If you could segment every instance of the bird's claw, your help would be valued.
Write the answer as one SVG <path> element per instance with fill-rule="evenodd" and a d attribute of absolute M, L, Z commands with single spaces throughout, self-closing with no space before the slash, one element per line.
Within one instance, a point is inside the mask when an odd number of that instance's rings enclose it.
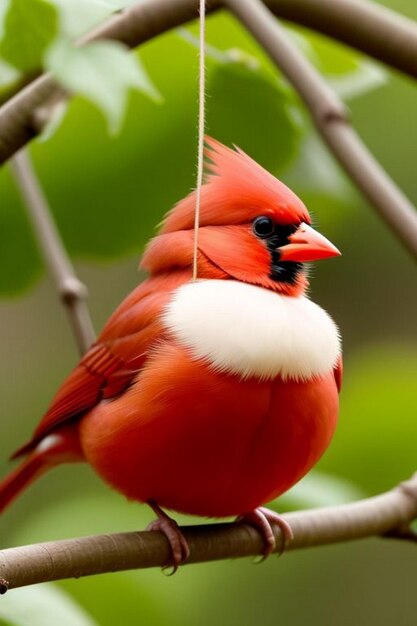
<path fill-rule="evenodd" d="M 172 571 L 168 574 L 170 575 L 174 574 L 180 565 L 184 563 L 190 556 L 190 550 L 188 544 L 177 523 L 160 509 L 157 510 L 153 505 L 152 507 L 158 515 L 158 519 L 154 520 L 147 526 L 146 530 L 151 531 L 158 531 L 163 533 L 166 537 L 170 545 L 172 553 L 172 558 L 170 562 L 165 565 L 163 569 L 172 568 Z"/>
<path fill-rule="evenodd" d="M 277 525 L 280 529 L 282 534 L 282 538 L 278 552 L 278 556 L 282 554 L 289 543 L 293 538 L 293 533 L 290 525 L 277 513 L 264 507 L 260 507 L 252 511 L 244 514 L 238 517 L 236 521 L 243 521 L 255 527 L 261 533 L 264 543 L 264 549 L 261 561 L 265 560 L 276 548 L 276 540 L 273 532 L 272 525 Z"/>

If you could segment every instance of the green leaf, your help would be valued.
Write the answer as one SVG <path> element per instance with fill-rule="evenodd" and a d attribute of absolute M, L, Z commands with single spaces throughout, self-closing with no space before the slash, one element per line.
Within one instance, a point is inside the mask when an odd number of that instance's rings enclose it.
<path fill-rule="evenodd" d="M 120 129 L 126 108 L 128 92 L 129 88 L 133 87 L 145 93 L 154 100 L 158 99 L 159 95 L 156 89 L 152 84 L 143 67 L 129 52 L 128 48 L 119 43 L 107 41 L 96 42 L 80 47 L 73 46 L 66 40 L 58 40 L 50 49 L 47 56 L 47 67 L 58 80 L 68 89 L 83 96 L 96 105 L 106 116 L 110 133 L 115 133 Z"/>
<path fill-rule="evenodd" d="M 299 28 L 293 28 L 289 30 L 293 39 L 302 51 L 325 77 L 326 81 L 339 96 L 346 100 L 355 98 L 380 87 L 388 81 L 388 73 L 382 66 L 354 51 L 315 33 L 305 31 Z"/>
<path fill-rule="evenodd" d="M 265 166 L 275 172 L 279 171 L 292 160 L 299 144 L 300 136 L 300 129 L 292 113 L 291 95 L 277 81 L 271 80 L 269 76 L 242 53 L 238 55 L 236 50 L 226 57 L 227 61 L 217 63 L 209 76 L 207 92 L 211 95 L 207 101 L 207 128 L 209 133 L 228 145 L 236 144 Z M 277 146 L 277 150 L 270 150 L 271 145 Z"/>
<path fill-rule="evenodd" d="M 55 8 L 44 0 L 11 0 L 5 17 L 3 38 L 0 44 L 0 55 L 13 66 L 25 72 L 38 68 L 42 65 L 43 56 L 46 49 L 53 39 L 57 31 L 57 16 Z"/>
<path fill-rule="evenodd" d="M 59 13 L 61 26 L 61 31 L 71 38 L 75 38 L 81 34 L 86 32 L 113 13 L 131 4 L 135 1 L 133 0 L 51 0 L 49 1 L 55 5 Z"/>
<path fill-rule="evenodd" d="M 64 119 L 47 143 L 34 142 L 32 149 L 35 165 L 68 250 L 73 257 L 87 259 L 109 259 L 129 254 L 138 255 L 166 211 L 195 185 L 197 97 L 197 52 L 195 47 L 171 32 L 142 46 L 140 54 L 153 80 L 164 97 L 164 102 L 158 107 L 139 91 L 133 91 L 128 101 L 127 114 L 120 134 L 116 137 L 108 137 L 104 119 L 98 109 L 83 98 L 72 98 Z M 330 228 L 327 235 L 337 232 L 336 244 L 343 248 L 344 256 L 340 263 L 349 263 L 351 246 L 361 246 L 362 238 L 356 236 L 344 246 L 354 210 L 357 224 L 362 226 L 365 213 L 359 215 L 358 195 L 353 192 L 346 176 L 317 137 L 311 137 L 311 127 L 302 106 L 292 98 L 292 91 L 283 87 L 268 60 L 242 27 L 227 14 L 218 12 L 207 21 L 207 37 L 211 47 L 207 60 L 208 83 L 207 88 L 208 132 L 226 143 L 239 145 L 294 188 L 315 212 L 320 225 Z M 0 169 L 0 228 L 4 235 L 0 248 L 0 295 L 15 293 L 27 286 L 41 273 L 41 261 L 22 205 L 6 167 Z M 379 123 L 370 139 L 379 146 L 379 154 L 391 159 L 390 166 L 399 168 L 392 155 L 404 150 L 404 133 L 391 133 L 388 151 L 380 138 L 388 133 L 386 122 L 387 108 L 378 107 L 373 100 L 368 104 L 374 119 L 377 107 Z M 388 109 L 401 120 L 401 109 L 409 102 L 403 126 L 412 113 L 414 104 L 401 91 L 401 99 L 397 101 L 389 83 L 386 89 L 391 96 Z M 413 198 L 413 147 L 409 141 L 408 159 L 401 161 L 400 176 L 409 171 L 409 194 Z M 315 268 L 315 273 L 331 271 L 336 265 L 323 263 Z M 368 119 L 362 119 L 362 134 L 371 130 Z M 366 97 L 354 102 L 359 108 Z"/>
<path fill-rule="evenodd" d="M 132 93 L 122 131 L 117 138 L 109 138 L 105 131 L 102 116 L 84 99 L 76 98 L 71 101 L 64 119 L 47 143 L 33 145 L 35 165 L 70 254 L 90 258 L 107 258 L 140 251 L 165 212 L 194 186 L 197 106 L 197 77 L 196 50 L 172 32 L 150 42 L 141 49 L 141 56 L 153 79 L 164 96 L 164 103 L 157 107 L 137 90 Z M 294 120 L 290 93 L 282 88 L 273 74 L 265 72 L 265 60 L 243 28 L 226 15 L 219 14 L 209 20 L 209 34 L 219 50 L 227 43 L 224 59 L 209 58 L 207 62 L 208 78 L 208 132 L 229 143 L 239 144 L 273 171 L 277 172 L 294 158 L 300 138 L 300 128 Z M 0 249 L 0 293 L 17 292 L 40 274 L 41 262 L 21 203 L 6 168 L 0 170 L 0 226 L 10 235 Z M 226 90 L 228 76 L 231 82 L 230 97 L 219 92 L 222 83 Z M 110 74 L 118 74 L 119 68 L 114 66 Z M 224 123 L 225 115 L 230 121 L 230 127 Z M 112 98 L 118 87 L 109 90 Z M 241 106 L 244 112 L 233 115 Z M 258 112 L 254 116 L 251 102 Z M 259 89 L 259 95 L 250 91 Z"/>
<path fill-rule="evenodd" d="M 329 77 L 327 81 L 333 90 L 343 99 L 347 101 L 361 96 L 382 86 L 387 82 L 387 72 L 380 66 L 368 60 L 363 60 L 358 65 L 357 69 L 343 75 L 337 75 Z"/>
<path fill-rule="evenodd" d="M 237 144 L 266 166 L 277 173 L 291 161 L 298 146 L 301 130 L 298 119 L 294 114 L 292 92 L 284 82 L 268 72 L 259 56 L 240 47 L 224 49 L 206 42 L 206 58 L 214 61 L 213 70 L 209 72 L 209 78 L 207 82 L 207 131 L 228 145 Z M 190 28 L 179 28 L 175 33 L 198 51 L 199 39 Z M 271 142 L 276 141 L 280 148 L 272 153 L 264 139 L 267 134 Z M 249 120 L 254 132 L 248 133 Z M 209 31 L 208 40 L 213 35 Z"/>
<path fill-rule="evenodd" d="M 212 59 L 221 63 L 227 63 L 236 62 L 245 64 L 250 68 L 256 70 L 261 68 L 261 64 L 258 58 L 242 49 L 238 48 L 232 48 L 225 50 L 220 49 L 206 41 L 205 44 L 205 59 Z M 181 27 L 175 30 L 178 37 L 192 45 L 197 50 L 197 54 L 199 54 L 200 40 L 189 28 Z"/>
<path fill-rule="evenodd" d="M 97 622 L 90 618 L 68 594 L 52 585 L 37 585 L 11 591 L 1 598 L 0 607 L 0 618 L 5 620 L 12 626 L 54 626 L 58 625 L 63 626 L 98 626 Z"/>
<path fill-rule="evenodd" d="M 297 26 L 292 26 L 288 31 L 293 40 L 303 52 L 317 67 L 321 73 L 328 75 L 342 75 L 356 70 L 360 61 L 363 57 L 358 53 L 344 46 L 317 33 L 312 32 Z"/>

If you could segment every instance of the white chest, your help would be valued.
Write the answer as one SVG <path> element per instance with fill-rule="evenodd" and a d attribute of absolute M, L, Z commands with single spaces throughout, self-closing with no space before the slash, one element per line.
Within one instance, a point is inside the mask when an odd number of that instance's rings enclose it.
<path fill-rule="evenodd" d="M 254 376 L 263 379 L 271 379 L 279 375 L 284 379 L 305 380 L 328 373 L 336 364 L 340 351 L 340 340 L 337 326 L 325 311 L 305 297 L 296 297 L 283 296 L 262 288 L 235 281 L 217 280 L 201 280 L 188 283 L 176 290 L 163 315 L 163 322 L 177 342 L 190 350 L 194 358 L 206 360 L 216 370 L 238 375 L 243 378 Z"/>

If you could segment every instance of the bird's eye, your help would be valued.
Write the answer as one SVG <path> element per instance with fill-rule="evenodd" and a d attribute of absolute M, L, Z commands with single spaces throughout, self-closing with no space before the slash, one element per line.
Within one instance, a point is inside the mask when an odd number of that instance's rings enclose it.
<path fill-rule="evenodd" d="M 272 219 L 266 216 L 262 216 L 255 219 L 253 223 L 253 231 L 255 235 L 261 238 L 266 238 L 270 236 L 274 233 L 274 223 Z"/>

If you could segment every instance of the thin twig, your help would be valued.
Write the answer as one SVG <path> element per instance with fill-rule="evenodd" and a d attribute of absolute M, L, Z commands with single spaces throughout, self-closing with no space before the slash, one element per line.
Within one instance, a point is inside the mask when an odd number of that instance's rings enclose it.
<path fill-rule="evenodd" d="M 414 22 L 391 11 L 365 0 L 265 0 L 267 4 L 276 15 L 314 29 L 360 50 L 412 76 L 417 78 L 417 26 Z M 82 41 L 86 42 L 105 38 L 117 40 L 133 48 L 166 31 L 188 22 L 198 16 L 198 0 L 143 0 L 116 15 L 84 37 Z M 0 108 L 0 165 L 41 132 L 45 115 L 38 115 L 38 108 L 48 109 L 48 101 L 69 96 L 48 74 L 44 74 L 27 85 Z M 222 6 L 220 0 L 210 0 L 207 4 L 208 13 Z"/>
<path fill-rule="evenodd" d="M 52 216 L 48 203 L 32 165 L 28 153 L 22 149 L 11 161 L 12 170 L 18 187 L 23 198 L 43 257 L 56 286 L 59 296 L 67 310 L 78 347 L 81 354 L 85 352 L 95 339 L 94 331 L 86 302 L 87 288 L 77 277 Z"/>
<path fill-rule="evenodd" d="M 284 29 L 260 0 L 225 0 L 225 4 L 253 35 L 292 84 L 307 106 L 319 132 L 335 156 L 357 186 L 404 245 L 417 259 L 417 213 L 413 205 L 391 179 L 364 145 L 350 124 L 344 105 L 331 90 L 312 64 L 306 59 L 292 41 Z"/>
<path fill-rule="evenodd" d="M 3 581 L 2 593 L 9 589 L 49 581 L 131 569 L 161 567 L 170 560 L 170 547 L 165 536 L 158 532 L 131 532 L 117 534 L 101 535 L 43 543 L 7 549 L 0 552 L 0 577 Z M 295 537 L 286 549 L 291 550 L 359 539 L 364 537 L 395 535 L 394 529 L 404 527 L 417 516 L 417 475 L 408 481 L 381 495 L 350 504 L 287 514 L 283 516 L 291 525 Z M 262 539 L 255 529 L 243 523 L 225 523 L 181 528 L 192 552 L 187 563 L 204 562 L 257 555 L 263 551 Z M 279 549 L 281 537 L 279 527 L 274 528 Z"/>

